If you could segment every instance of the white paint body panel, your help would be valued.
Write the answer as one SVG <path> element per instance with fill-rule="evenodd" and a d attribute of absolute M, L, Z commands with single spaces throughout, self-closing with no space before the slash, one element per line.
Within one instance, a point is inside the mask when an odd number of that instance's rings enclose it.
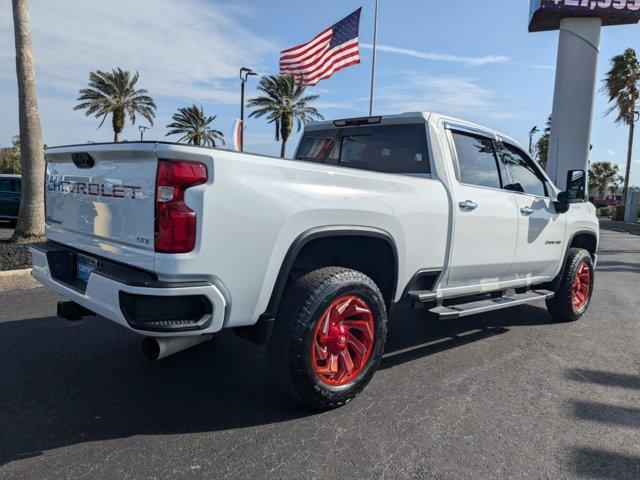
<path fill-rule="evenodd" d="M 393 300 L 398 302 L 413 275 L 420 269 L 443 270 L 436 291 L 440 298 L 538 283 L 552 279 L 561 268 L 564 248 L 552 254 L 537 243 L 529 245 L 521 228 L 517 195 L 508 192 L 470 191 L 456 182 L 443 122 L 449 118 L 425 113 L 390 117 L 389 124 L 408 120 L 426 122 L 432 170 L 431 178 L 388 174 L 184 145 L 153 143 L 110 144 L 52 148 L 48 152 L 52 174 L 74 175 L 71 152 L 90 152 L 97 162 L 95 170 L 87 173 L 103 182 L 112 177 L 140 185 L 143 198 L 128 201 L 108 199 L 73 201 L 73 195 L 47 197 L 47 215 L 56 222 L 49 221 L 46 230 L 48 239 L 97 255 L 155 273 L 161 281 L 174 282 L 201 281 L 211 285 L 205 292 L 222 312 L 206 333 L 224 328 L 254 324 L 267 307 L 285 256 L 297 238 L 309 230 L 321 227 L 364 227 L 386 232 L 395 242 L 398 258 L 397 287 Z M 139 237 L 153 236 L 154 215 L 153 196 L 157 158 L 197 161 L 206 164 L 209 174 L 207 183 L 187 190 L 184 201 L 197 215 L 197 239 L 193 252 L 176 255 L 155 253 L 152 246 L 140 244 Z M 84 297 L 51 279 L 45 257 L 37 259 L 36 278 L 63 295 L 125 326 L 113 293 L 123 286 L 97 284 L 98 278 L 93 274 Z M 572 232 L 582 228 L 598 233 L 594 212 L 582 204 L 573 206 L 564 217 L 570 225 L 561 239 L 564 247 Z M 470 197 L 481 206 L 472 217 L 457 210 L 457 203 Z M 538 238 L 557 237 L 562 220 L 549 231 L 543 228 Z M 512 268 L 515 259 L 531 267 L 521 270 Z M 91 209 L 104 210 L 91 217 Z M 190 336 L 202 331 L 180 333 Z"/>
<path fill-rule="evenodd" d="M 514 196 L 517 202 L 518 230 L 517 251 L 510 272 L 515 278 L 549 277 L 555 273 L 558 262 L 558 258 L 562 258 L 565 249 L 566 223 L 566 215 L 556 213 L 552 201 L 547 198 L 515 193 Z M 532 208 L 533 214 L 523 214 L 521 209 Z"/>
<path fill-rule="evenodd" d="M 516 249 L 518 221 L 516 199 L 512 192 L 488 189 L 465 185 L 457 184 L 453 187 L 454 195 L 454 228 L 452 254 L 449 266 L 448 286 L 452 288 L 487 283 L 491 284 L 508 280 Z M 472 201 L 478 205 L 475 210 L 467 212 L 461 210 L 458 204 L 467 201 Z"/>
<path fill-rule="evenodd" d="M 46 236 L 51 240 L 70 245 L 82 250 L 130 265 L 152 271 L 154 267 L 154 243 L 155 180 L 157 161 L 153 144 L 137 143 L 126 144 L 122 143 L 106 145 L 94 148 L 90 145 L 60 149 L 50 149 L 47 153 L 47 180 L 45 184 L 45 196 L 47 227 Z M 71 154 L 90 151 L 96 165 L 91 168 L 77 168 L 71 160 Z M 135 193 L 124 186 L 137 187 Z M 78 188 L 90 193 L 75 193 Z"/>

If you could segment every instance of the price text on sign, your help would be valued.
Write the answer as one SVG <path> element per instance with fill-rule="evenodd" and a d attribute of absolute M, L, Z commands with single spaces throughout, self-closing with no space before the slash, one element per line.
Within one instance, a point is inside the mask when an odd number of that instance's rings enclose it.
<path fill-rule="evenodd" d="M 594 11 L 601 10 L 610 10 L 612 9 L 617 10 L 640 11 L 640 0 L 550 0 L 545 3 L 554 4 L 558 6 L 577 7 L 587 8 Z"/>

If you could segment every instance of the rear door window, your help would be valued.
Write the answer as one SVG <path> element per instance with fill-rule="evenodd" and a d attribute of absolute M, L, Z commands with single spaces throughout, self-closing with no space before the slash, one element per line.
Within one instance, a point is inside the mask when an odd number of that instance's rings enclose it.
<path fill-rule="evenodd" d="M 312 131 L 305 134 L 296 157 L 298 160 L 317 161 L 333 165 L 385 173 L 410 174 L 430 174 L 430 169 L 425 124 L 387 125 L 343 128 L 324 131 Z"/>
<path fill-rule="evenodd" d="M 458 160 L 460 180 L 463 184 L 501 189 L 501 179 L 498 162 L 493 141 L 484 137 L 458 132 L 452 132 L 454 142 Z"/>

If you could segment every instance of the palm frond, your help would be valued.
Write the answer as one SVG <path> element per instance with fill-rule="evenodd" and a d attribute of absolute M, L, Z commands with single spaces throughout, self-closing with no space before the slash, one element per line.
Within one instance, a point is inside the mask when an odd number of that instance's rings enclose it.
<path fill-rule="evenodd" d="M 622 54 L 614 56 L 611 60 L 611 68 L 605 77 L 602 90 L 606 93 L 610 104 L 605 113 L 606 116 L 617 111 L 615 122 L 629 125 L 634 122 L 635 112 L 638 107 L 638 102 L 640 98 L 640 63 L 633 49 L 628 49 Z"/>
<path fill-rule="evenodd" d="M 120 68 L 107 72 L 99 70 L 90 72 L 88 87 L 79 90 L 78 103 L 73 110 L 85 110 L 85 116 L 93 115 L 101 121 L 98 128 L 102 126 L 108 115 L 123 110 L 128 114 L 130 122 L 135 125 L 137 115 L 142 115 L 152 126 L 155 115 L 156 105 L 146 89 L 136 89 L 136 85 L 139 79 L 139 73 L 132 74 Z"/>
<path fill-rule="evenodd" d="M 224 144 L 223 132 L 210 128 L 210 125 L 218 116 L 205 116 L 202 106 L 192 105 L 193 106 L 180 108 L 172 117 L 173 122 L 167 125 L 170 130 L 166 136 L 183 134 L 179 141 L 181 143 L 187 143 L 197 145 L 202 145 L 215 147 L 217 142 Z"/>
<path fill-rule="evenodd" d="M 290 135 L 294 122 L 299 131 L 309 120 L 324 119 L 318 110 L 310 105 L 320 97 L 316 94 L 305 95 L 306 87 L 302 82 L 297 81 L 293 75 L 268 75 L 261 78 L 257 87 L 258 91 L 264 94 L 248 100 L 247 106 L 254 109 L 249 116 L 255 118 L 266 116 L 268 123 L 275 123 L 275 139 L 285 141 Z M 291 119 L 283 122 L 283 118 Z"/>

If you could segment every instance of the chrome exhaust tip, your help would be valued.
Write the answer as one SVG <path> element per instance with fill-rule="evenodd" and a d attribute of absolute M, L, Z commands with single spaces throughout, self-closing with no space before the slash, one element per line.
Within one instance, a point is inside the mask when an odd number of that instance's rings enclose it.
<path fill-rule="evenodd" d="M 210 340 L 214 336 L 209 334 L 207 335 L 172 337 L 145 337 L 141 343 L 141 351 L 144 358 L 151 363 Z"/>

